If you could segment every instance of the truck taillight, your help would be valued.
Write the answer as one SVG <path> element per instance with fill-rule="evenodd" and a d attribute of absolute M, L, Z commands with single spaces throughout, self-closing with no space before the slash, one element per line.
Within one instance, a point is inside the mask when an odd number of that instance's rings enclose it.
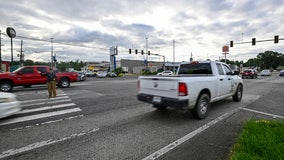
<path fill-rule="evenodd" d="M 178 88 L 179 96 L 187 96 L 188 94 L 186 83 L 181 83 L 180 81 Z"/>

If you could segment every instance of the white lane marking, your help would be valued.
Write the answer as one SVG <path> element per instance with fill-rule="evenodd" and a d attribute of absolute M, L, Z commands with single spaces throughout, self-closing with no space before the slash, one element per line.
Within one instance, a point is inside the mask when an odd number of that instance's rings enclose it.
<path fill-rule="evenodd" d="M 62 99 L 64 100 L 51 101 L 45 102 L 33 103 L 32 106 L 36 106 L 39 105 L 52 104 L 64 102 L 69 102 L 72 100 L 70 99 Z M 31 106 L 31 104 L 26 104 L 24 105 L 21 106 L 24 107 Z"/>
<path fill-rule="evenodd" d="M 265 115 L 270 116 L 274 118 L 284 118 L 284 116 L 281 116 L 273 114 L 268 113 L 255 110 L 246 108 L 240 108 L 240 109 L 252 112 Z"/>
<path fill-rule="evenodd" d="M 71 108 L 73 109 L 68 109 L 64 110 L 51 112 L 39 114 L 35 115 L 27 116 L 16 118 L 4 120 L 5 121 L 0 122 L 0 126 L 3 126 L 4 125 L 16 123 L 28 121 L 38 119 L 50 117 L 54 116 L 61 115 L 69 113 L 78 112 L 82 110 L 79 108 Z"/>
<path fill-rule="evenodd" d="M 22 101 L 19 102 L 23 103 L 27 103 L 36 102 L 48 100 L 52 100 L 65 99 L 70 98 L 67 96 L 63 96 L 61 97 L 51 98 L 37 99 Z"/>
<path fill-rule="evenodd" d="M 72 135 L 59 138 L 55 139 L 50 139 L 45 141 L 37 142 L 21 148 L 14 149 L 10 149 L 5 151 L 0 154 L 0 158 L 5 158 L 11 156 L 28 151 L 42 147 L 53 144 L 64 141 L 74 138 L 80 137 L 85 135 L 88 134 L 95 132 L 99 130 L 99 128 L 95 128 L 90 130 L 78 133 L 72 134 Z"/>
<path fill-rule="evenodd" d="M 73 103 L 66 103 L 68 104 L 64 104 L 49 106 L 44 107 L 33 109 L 29 109 L 23 110 L 15 114 L 17 114 L 29 113 L 34 112 L 47 110 L 54 109 L 63 108 L 65 107 L 74 106 L 77 104 Z"/>
<path fill-rule="evenodd" d="M 221 121 L 230 116 L 238 111 L 238 109 L 236 109 L 222 115 L 206 124 L 197 129 L 181 138 L 175 141 L 161 149 L 142 159 L 143 160 L 154 160 L 158 158 L 166 153 L 180 145 L 185 142 L 192 138 L 198 134 L 204 131 L 210 127 Z"/>
<path fill-rule="evenodd" d="M 77 115 L 79 116 L 74 116 L 61 119 L 54 120 L 41 123 L 38 123 L 34 125 L 32 125 L 21 127 L 10 129 L 9 130 L 9 131 L 13 131 L 27 129 L 31 128 L 35 126 L 39 126 L 43 125 L 50 124 L 63 121 L 64 120 L 72 120 L 72 119 L 84 117 L 84 115 Z"/>
<path fill-rule="evenodd" d="M 20 91 L 22 92 L 18 92 L 14 93 L 18 96 L 35 95 L 33 94 L 48 94 L 48 92 L 46 91 Z M 62 90 L 57 90 L 57 94 L 65 93 L 62 91 Z"/>

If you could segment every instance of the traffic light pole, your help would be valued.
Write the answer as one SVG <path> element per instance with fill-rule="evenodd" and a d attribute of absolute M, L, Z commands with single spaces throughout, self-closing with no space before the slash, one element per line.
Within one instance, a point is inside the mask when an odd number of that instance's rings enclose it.
<path fill-rule="evenodd" d="M 163 71 L 165 71 L 165 56 L 164 55 L 154 54 L 150 54 L 153 55 L 163 57 Z"/>

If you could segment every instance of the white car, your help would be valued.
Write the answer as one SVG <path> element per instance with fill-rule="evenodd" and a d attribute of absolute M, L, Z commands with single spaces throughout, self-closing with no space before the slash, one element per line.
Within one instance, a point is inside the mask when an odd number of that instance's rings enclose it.
<path fill-rule="evenodd" d="M 166 71 L 164 71 L 157 74 L 158 75 L 174 75 L 172 71 L 168 70 Z"/>
<path fill-rule="evenodd" d="M 85 73 L 86 77 L 94 77 L 94 73 L 91 71 L 86 71 Z"/>
<path fill-rule="evenodd" d="M 107 72 L 105 71 L 98 71 L 96 75 L 97 78 L 105 78 L 107 76 Z"/>
<path fill-rule="evenodd" d="M 16 95 L 12 94 L 13 93 L 0 92 L 0 118 L 2 118 L 7 117 L 16 113 L 22 110 L 22 107 L 20 102 L 16 99 Z"/>
<path fill-rule="evenodd" d="M 262 76 L 271 76 L 271 72 L 268 70 L 262 70 L 260 74 Z"/>

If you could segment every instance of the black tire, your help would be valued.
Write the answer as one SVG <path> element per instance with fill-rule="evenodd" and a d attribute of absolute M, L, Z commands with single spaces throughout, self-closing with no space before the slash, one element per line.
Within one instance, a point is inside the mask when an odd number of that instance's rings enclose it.
<path fill-rule="evenodd" d="M 236 92 L 232 97 L 233 99 L 233 101 L 238 102 L 240 102 L 242 98 L 243 92 L 243 86 L 242 85 L 238 85 Z"/>
<path fill-rule="evenodd" d="M 70 85 L 70 80 L 67 78 L 64 78 L 60 79 L 58 86 L 61 88 L 68 88 Z"/>
<path fill-rule="evenodd" d="M 153 103 L 153 107 L 157 109 L 158 110 L 164 110 L 168 107 L 166 106 L 160 105 L 154 104 Z"/>
<path fill-rule="evenodd" d="M 8 81 L 3 81 L 5 82 L 1 82 L 0 86 L 0 90 L 4 92 L 11 92 L 13 88 L 13 87 L 12 83 Z"/>
<path fill-rule="evenodd" d="M 203 119 L 207 117 L 209 113 L 211 105 L 210 103 L 210 99 L 208 94 L 201 94 L 198 99 L 194 109 L 192 111 L 193 116 L 198 119 Z"/>

